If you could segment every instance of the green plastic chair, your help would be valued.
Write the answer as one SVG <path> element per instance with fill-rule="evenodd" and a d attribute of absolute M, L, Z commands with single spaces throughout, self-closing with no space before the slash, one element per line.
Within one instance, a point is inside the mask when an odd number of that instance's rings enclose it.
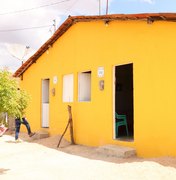
<path fill-rule="evenodd" d="M 126 126 L 126 132 L 128 137 L 129 135 L 128 128 L 126 115 L 120 115 L 116 113 L 115 114 L 115 118 L 117 119 L 116 126 L 116 137 L 118 137 L 118 128 L 121 126 Z"/>

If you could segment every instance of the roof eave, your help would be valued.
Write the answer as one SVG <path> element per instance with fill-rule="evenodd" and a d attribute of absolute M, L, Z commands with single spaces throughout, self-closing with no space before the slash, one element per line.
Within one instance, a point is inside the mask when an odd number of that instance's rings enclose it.
<path fill-rule="evenodd" d="M 101 20 L 105 21 L 120 20 L 148 20 L 149 18 L 153 20 L 154 21 L 172 21 L 176 22 L 176 13 L 145 13 L 141 14 L 117 14 L 111 15 L 91 16 L 69 16 L 65 21 L 56 31 L 50 39 L 39 48 L 37 52 L 26 61 L 14 74 L 14 77 L 20 77 L 32 64 L 36 62 L 39 57 L 51 46 L 52 46 L 54 42 L 66 32 L 73 24 L 77 22 L 96 21 Z"/>

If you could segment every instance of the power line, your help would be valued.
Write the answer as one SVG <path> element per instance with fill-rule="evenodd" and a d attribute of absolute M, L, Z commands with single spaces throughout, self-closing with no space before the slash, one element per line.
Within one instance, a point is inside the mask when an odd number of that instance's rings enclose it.
<path fill-rule="evenodd" d="M 73 7 L 74 5 L 75 7 L 76 2 L 77 4 L 79 0 L 74 0 L 76 1 L 72 1 L 74 2 L 70 5 L 71 6 L 66 9 L 65 8 L 65 12 L 69 12 Z"/>
<path fill-rule="evenodd" d="M 44 26 L 32 27 L 24 28 L 10 29 L 0 30 L 0 32 L 8 32 L 17 31 L 28 30 L 42 28 L 47 28 L 53 25 L 46 25 Z"/>
<path fill-rule="evenodd" d="M 35 7 L 27 9 L 25 9 L 14 11 L 4 13 L 0 13 L 0 15 L 5 15 L 19 13 L 33 10 L 46 7 L 51 6 L 52 6 L 62 3 L 69 1 L 71 0 L 63 0 L 58 2 L 57 2 L 44 5 L 42 5 Z"/>

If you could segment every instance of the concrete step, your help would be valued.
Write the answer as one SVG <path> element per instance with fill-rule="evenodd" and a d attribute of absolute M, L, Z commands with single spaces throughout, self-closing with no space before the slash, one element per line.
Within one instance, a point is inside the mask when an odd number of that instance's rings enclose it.
<path fill-rule="evenodd" d="M 111 156 L 119 158 L 128 158 L 136 156 L 136 150 L 134 148 L 121 146 L 117 145 L 106 145 L 98 147 L 96 151 L 101 154 L 108 156 Z"/>
<path fill-rule="evenodd" d="M 43 131 L 42 130 L 35 132 L 36 134 L 30 138 L 33 140 L 42 139 L 44 138 L 48 138 L 49 137 L 49 133 L 47 131 Z"/>

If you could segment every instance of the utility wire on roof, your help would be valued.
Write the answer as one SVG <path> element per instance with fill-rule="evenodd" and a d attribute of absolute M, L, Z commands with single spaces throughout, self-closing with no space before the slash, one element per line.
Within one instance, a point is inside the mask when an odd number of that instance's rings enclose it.
<path fill-rule="evenodd" d="M 25 9 L 14 11 L 4 13 L 0 13 L 0 16 L 3 15 L 13 14 L 20 13 L 28 11 L 31 11 L 37 9 L 46 7 L 51 6 L 52 6 L 62 3 L 69 1 L 71 0 L 63 0 L 58 2 L 57 2 L 44 5 L 40 5 L 40 6 L 27 9 Z"/>
<path fill-rule="evenodd" d="M 17 31 L 28 30 L 40 28 L 47 28 L 53 25 L 45 25 L 45 26 L 31 27 L 25 28 L 11 29 L 0 30 L 0 32 L 6 32 Z"/>

